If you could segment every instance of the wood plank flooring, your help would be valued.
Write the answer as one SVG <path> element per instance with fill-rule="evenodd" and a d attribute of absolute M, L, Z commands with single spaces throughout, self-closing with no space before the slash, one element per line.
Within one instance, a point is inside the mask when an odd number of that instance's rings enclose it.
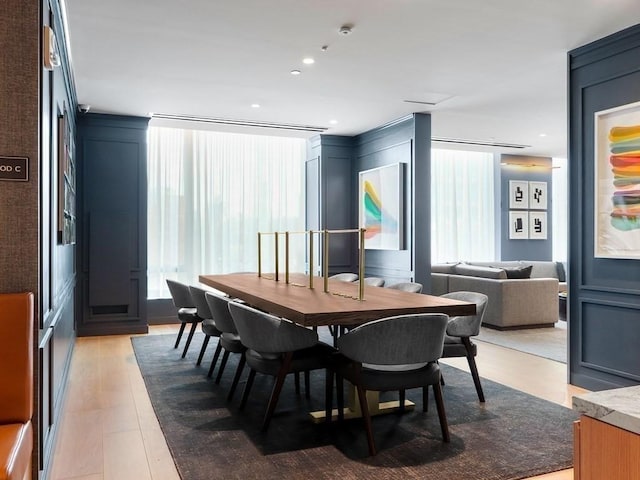
<path fill-rule="evenodd" d="M 74 349 L 65 402 L 57 436 L 50 480 L 180 480 L 176 469 L 150 402 L 128 335 L 78 338 Z M 567 372 L 564 364 L 486 343 L 478 342 L 477 362 L 481 376 L 553 402 L 567 406 L 571 406 L 571 397 L 585 390 L 566 384 Z M 531 478 L 542 480 L 573 480 L 573 469 Z M 174 325 L 150 326 L 150 334 L 176 333 L 178 327 Z M 466 359 L 447 359 L 445 363 L 467 370 Z"/>

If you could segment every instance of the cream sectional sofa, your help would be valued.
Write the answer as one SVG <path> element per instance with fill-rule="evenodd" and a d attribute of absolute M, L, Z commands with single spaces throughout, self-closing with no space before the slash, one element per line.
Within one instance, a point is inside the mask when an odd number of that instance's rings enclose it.
<path fill-rule="evenodd" d="M 499 329 L 510 329 L 552 326 L 558 321 L 558 293 L 566 288 L 563 266 L 554 262 L 532 261 L 497 262 L 472 262 L 432 265 L 431 282 L 431 294 L 438 295 L 455 291 L 472 291 L 486 294 L 489 298 L 483 321 L 484 325 Z M 512 277 L 526 276 L 530 272 L 529 278 L 507 278 Z"/>

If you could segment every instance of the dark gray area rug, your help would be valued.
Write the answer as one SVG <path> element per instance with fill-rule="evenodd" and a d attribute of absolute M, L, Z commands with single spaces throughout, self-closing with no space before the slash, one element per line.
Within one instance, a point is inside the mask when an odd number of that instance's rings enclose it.
<path fill-rule="evenodd" d="M 554 327 L 501 331 L 482 326 L 478 340 L 527 353 L 553 360 L 562 363 L 566 363 L 567 355 L 567 325 L 565 321 L 558 321 Z"/>
<path fill-rule="evenodd" d="M 154 408 L 182 480 L 239 479 L 420 479 L 495 480 L 518 479 L 572 467 L 572 422 L 578 418 L 571 410 L 484 379 L 483 384 L 487 401 L 485 405 L 479 404 L 470 374 L 443 364 L 445 380 L 444 396 L 452 443 L 442 443 L 438 419 L 432 394 L 428 413 L 423 413 L 420 390 L 408 391 L 407 398 L 416 402 L 416 411 L 377 417 L 372 421 L 379 454 L 368 458 L 366 436 L 360 419 L 331 424 L 312 424 L 307 412 L 324 409 L 324 372 L 312 372 L 311 399 L 296 395 L 292 375 L 286 383 L 268 433 L 260 433 L 260 427 L 273 382 L 272 378 L 258 375 L 244 412 L 237 410 L 244 383 L 240 385 L 235 398 L 227 403 L 226 397 L 238 359 L 237 354 L 231 357 L 219 386 L 205 376 L 216 345 L 215 339 L 211 341 L 202 366 L 196 367 L 195 362 L 203 337 L 195 338 L 186 359 L 180 358 L 181 350 L 172 349 L 175 336 L 169 335 L 132 337 L 135 353 Z M 382 398 L 397 399 L 393 391 Z"/>

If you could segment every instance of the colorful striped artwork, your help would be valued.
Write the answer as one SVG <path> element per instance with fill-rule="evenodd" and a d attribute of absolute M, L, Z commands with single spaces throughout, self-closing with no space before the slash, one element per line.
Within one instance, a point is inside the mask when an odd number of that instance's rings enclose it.
<path fill-rule="evenodd" d="M 404 164 L 399 163 L 360 172 L 359 176 L 360 186 L 360 217 L 359 226 L 365 228 L 365 249 L 399 250 L 403 248 L 402 216 L 404 169 Z"/>
<path fill-rule="evenodd" d="M 600 111 L 595 113 L 594 138 L 594 254 L 596 258 L 613 258 L 640 259 L 640 101 Z"/>
<path fill-rule="evenodd" d="M 397 219 L 391 214 L 384 210 L 380 197 L 372 181 L 364 180 L 364 211 L 365 217 L 364 226 L 366 230 L 365 235 L 365 239 L 371 239 L 382 233 L 383 229 L 386 231 L 392 231 L 397 229 Z"/>
<path fill-rule="evenodd" d="M 608 134 L 610 155 L 609 160 L 612 168 L 614 191 L 612 198 L 611 225 L 618 230 L 625 231 L 640 229 L 640 125 L 633 125 L 629 126 L 613 126 Z"/>

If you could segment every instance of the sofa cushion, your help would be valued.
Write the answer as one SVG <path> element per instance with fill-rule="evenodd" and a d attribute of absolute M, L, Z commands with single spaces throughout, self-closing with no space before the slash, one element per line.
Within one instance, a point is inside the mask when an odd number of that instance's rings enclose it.
<path fill-rule="evenodd" d="M 529 266 L 515 267 L 502 267 L 506 274 L 507 279 L 529 279 L 531 276 L 532 268 L 533 268 L 530 264 Z"/>
<path fill-rule="evenodd" d="M 498 279 L 506 279 L 507 275 L 503 269 L 495 268 L 463 264 L 459 264 L 455 266 L 455 274 L 460 275 L 479 277 L 483 278 Z"/>
<path fill-rule="evenodd" d="M 460 262 L 455 262 L 453 263 L 435 264 L 431 265 L 431 273 L 454 274 L 456 265 Z"/>
<path fill-rule="evenodd" d="M 533 267 L 531 273 L 531 278 L 558 278 L 558 273 L 556 263 L 552 261 L 533 261 L 521 260 L 522 265 L 530 265 Z"/>
<path fill-rule="evenodd" d="M 0 425 L 0 479 L 5 480 L 21 480 L 24 478 L 30 463 L 33 447 L 33 430 L 31 422 L 25 423 Z"/>

